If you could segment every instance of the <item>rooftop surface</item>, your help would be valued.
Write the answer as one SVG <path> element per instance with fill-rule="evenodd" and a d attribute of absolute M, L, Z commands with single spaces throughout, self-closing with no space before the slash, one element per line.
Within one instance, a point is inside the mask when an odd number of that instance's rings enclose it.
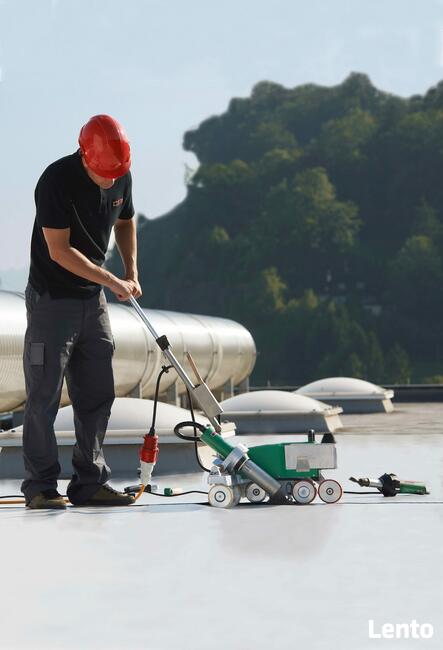
<path fill-rule="evenodd" d="M 328 506 L 317 500 L 309 506 L 281 506 L 242 504 L 230 511 L 208 507 L 202 494 L 165 498 L 144 495 L 135 505 L 118 509 L 69 507 L 66 511 L 27 511 L 21 506 L 4 506 L 0 512 L 2 540 L 2 604 L 0 610 L 0 647 L 6 649 L 146 650 L 255 649 L 295 650 L 299 648 L 337 650 L 443 648 L 443 404 L 400 404 L 393 414 L 341 415 L 345 430 L 337 435 L 338 469 L 324 474 L 341 482 L 345 490 L 360 489 L 347 480 L 351 475 L 376 477 L 388 471 L 405 479 L 426 481 L 430 496 L 345 495 L 339 503 Z M 432 639 L 369 639 L 368 622 L 371 618 L 378 634 L 383 623 L 431 623 L 435 629 Z M 159 478 L 160 486 L 181 486 L 206 490 L 205 476 L 194 475 Z M 246 444 L 293 439 L 289 436 L 240 436 Z M 0 481 L 0 494 L 18 494 L 18 481 Z M 137 482 L 133 475 L 116 486 Z"/>

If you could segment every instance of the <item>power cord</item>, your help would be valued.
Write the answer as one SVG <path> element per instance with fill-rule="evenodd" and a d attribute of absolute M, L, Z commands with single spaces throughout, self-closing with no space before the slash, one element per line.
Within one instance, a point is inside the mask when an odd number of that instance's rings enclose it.
<path fill-rule="evenodd" d="M 197 435 L 197 429 L 202 433 L 205 431 L 206 427 L 197 422 L 196 422 L 193 409 L 190 395 L 188 390 L 188 395 L 191 415 L 192 419 L 191 421 L 186 421 L 178 423 L 174 428 L 174 434 L 181 439 L 194 443 L 194 447 L 196 459 L 198 464 L 203 471 L 210 473 L 210 469 L 206 468 L 202 463 L 199 456 L 198 449 L 198 441 L 200 440 L 200 436 Z M 192 427 L 194 430 L 194 436 L 187 436 L 181 433 L 179 430 L 186 427 Z"/>
<path fill-rule="evenodd" d="M 155 431 L 155 427 L 157 412 L 157 410 L 159 395 L 160 382 L 163 374 L 168 373 L 173 366 L 168 364 L 167 366 L 163 365 L 161 370 L 158 375 L 156 382 L 156 385 L 154 398 L 153 413 L 150 431 L 149 430 L 149 435 L 154 435 Z"/>

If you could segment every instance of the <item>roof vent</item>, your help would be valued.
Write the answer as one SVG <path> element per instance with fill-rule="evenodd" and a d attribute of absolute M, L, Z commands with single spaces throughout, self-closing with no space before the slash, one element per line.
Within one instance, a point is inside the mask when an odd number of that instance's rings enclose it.
<path fill-rule="evenodd" d="M 333 407 L 306 396 L 275 390 L 263 390 L 243 394 L 233 397 L 221 402 L 223 409 L 222 419 L 229 419 L 236 423 L 237 433 L 251 434 L 294 433 L 306 433 L 312 429 L 319 432 L 332 432 L 342 426 L 339 416 L 343 409 L 337 407 Z"/>
<path fill-rule="evenodd" d="M 394 392 L 366 381 L 348 377 L 331 377 L 312 382 L 298 389 L 294 394 L 301 395 L 323 400 L 332 405 L 340 406 L 345 413 L 392 412 L 394 407 L 391 401 L 394 395 Z"/>

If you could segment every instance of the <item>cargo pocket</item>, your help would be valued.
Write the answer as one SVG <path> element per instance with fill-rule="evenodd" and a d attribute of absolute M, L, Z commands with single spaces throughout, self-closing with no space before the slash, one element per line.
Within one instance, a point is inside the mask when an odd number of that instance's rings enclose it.
<path fill-rule="evenodd" d="M 29 382 L 28 391 L 34 392 L 36 390 L 40 390 L 43 388 L 45 356 L 45 344 L 42 342 L 30 342 L 26 347 L 26 352 L 24 356 L 24 368 L 27 380 Z"/>
<path fill-rule="evenodd" d="M 45 344 L 38 342 L 30 342 L 30 349 L 29 360 L 31 366 L 44 366 L 44 350 Z"/>

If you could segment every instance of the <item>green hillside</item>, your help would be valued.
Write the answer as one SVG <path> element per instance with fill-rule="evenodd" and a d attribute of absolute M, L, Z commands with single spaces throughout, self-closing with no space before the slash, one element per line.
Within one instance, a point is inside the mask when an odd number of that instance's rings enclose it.
<path fill-rule="evenodd" d="M 252 381 L 299 384 L 327 375 L 350 375 L 378 382 L 428 381 L 434 375 L 443 375 L 442 351 L 443 311 L 443 226 L 443 83 L 422 96 L 404 99 L 377 90 L 364 74 L 351 74 L 342 84 L 329 88 L 307 84 L 290 90 L 268 81 L 255 85 L 249 98 L 233 98 L 224 114 L 206 119 L 198 128 L 184 134 L 184 148 L 194 153 L 201 164 L 188 181 L 186 199 L 169 213 L 155 220 L 141 220 L 139 235 L 140 272 L 145 306 L 231 317 L 245 325 L 253 333 L 260 354 Z M 120 270 L 117 254 L 110 259 L 110 269 Z"/>

